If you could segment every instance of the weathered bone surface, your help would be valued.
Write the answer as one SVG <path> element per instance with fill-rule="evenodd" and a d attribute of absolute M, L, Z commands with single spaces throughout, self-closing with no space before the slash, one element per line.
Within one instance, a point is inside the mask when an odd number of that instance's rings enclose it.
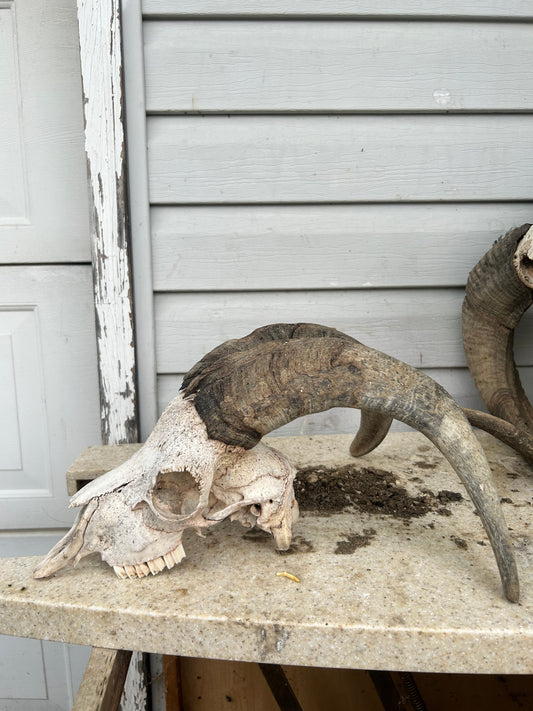
<path fill-rule="evenodd" d="M 256 526 L 272 533 L 278 549 L 286 549 L 290 546 L 292 524 L 299 514 L 293 491 L 294 467 L 282 454 L 262 444 L 250 452 L 208 438 L 205 426 L 191 402 L 180 394 L 166 409 L 144 446 L 125 463 L 88 484 L 71 498 L 71 506 L 84 506 L 73 528 L 50 552 L 35 571 L 35 577 L 45 577 L 93 552 L 98 552 L 120 577 L 140 577 L 172 567 L 184 557 L 182 539 L 184 530 L 191 528 L 199 533 L 228 516 L 248 526 Z"/>
<path fill-rule="evenodd" d="M 498 564 L 506 597 L 517 602 L 519 595 L 518 577 L 511 543 L 486 458 L 463 413 L 443 388 L 421 372 L 330 328 L 309 324 L 277 324 L 258 329 L 247 337 L 221 344 L 189 371 L 177 398 L 168 406 L 144 446 L 129 461 L 89 484 L 72 498 L 72 506 L 83 506 L 79 519 L 64 539 L 48 554 L 34 574 L 43 578 L 97 550 L 121 577 L 141 577 L 175 565 L 183 556 L 182 535 L 188 527 L 200 532 L 228 516 L 249 527 L 254 525 L 272 533 L 278 549 L 288 549 L 298 510 L 293 491 L 294 468 L 283 455 L 259 442 L 262 437 L 283 424 L 302 415 L 342 406 L 362 409 L 361 428 L 350 448 L 353 455 L 370 451 L 385 435 L 393 417 L 422 431 L 445 455 L 467 488 L 488 534 Z"/>
<path fill-rule="evenodd" d="M 533 410 L 523 390 L 515 363 L 513 351 L 514 331 L 520 320 L 533 301 L 531 259 L 531 224 L 526 224 L 510 231 L 491 248 L 471 271 L 468 279 L 463 307 L 463 340 L 468 366 L 482 398 L 490 413 L 533 435 Z"/>
<path fill-rule="evenodd" d="M 530 226 L 524 237 L 520 239 L 514 255 L 513 261 L 516 272 L 519 278 L 528 289 L 533 289 L 533 228 Z"/>

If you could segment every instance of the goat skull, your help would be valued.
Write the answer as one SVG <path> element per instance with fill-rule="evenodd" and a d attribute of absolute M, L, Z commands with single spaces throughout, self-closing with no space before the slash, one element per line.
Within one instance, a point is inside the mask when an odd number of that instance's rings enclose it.
<path fill-rule="evenodd" d="M 265 434 L 302 415 L 335 407 L 356 407 L 362 410 L 361 425 L 350 450 L 354 457 L 371 451 L 385 437 L 393 417 L 421 430 L 445 455 L 465 485 L 487 531 L 499 567 L 506 597 L 518 601 L 518 578 L 510 539 L 486 458 L 463 413 L 444 389 L 424 374 L 333 329 L 313 324 L 277 324 L 258 329 L 245 338 L 227 342 L 210 352 L 185 375 L 180 395 L 168 406 L 145 444 L 130 460 L 87 485 L 72 498 L 71 506 L 84 506 L 70 532 L 51 550 L 33 574 L 43 578 L 97 550 L 120 577 L 141 577 L 175 565 L 183 558 L 182 535 L 188 527 L 200 532 L 227 517 L 272 533 L 278 550 L 290 547 L 292 526 L 298 511 L 293 492 L 294 467 L 281 453 L 259 442 Z"/>
<path fill-rule="evenodd" d="M 200 533 L 228 516 L 248 527 L 256 526 L 273 534 L 277 549 L 286 550 L 290 546 L 292 524 L 299 514 L 292 487 L 296 469 L 282 454 L 262 443 L 250 450 L 209 439 L 205 425 L 198 415 L 193 404 L 180 394 L 166 409 L 144 446 L 125 463 L 88 484 L 72 498 L 71 505 L 84 507 L 72 529 L 47 556 L 35 573 L 36 577 L 47 577 L 71 561 L 75 562 L 96 550 L 120 577 L 140 577 L 172 567 L 185 556 L 182 544 L 183 531 L 189 527 Z"/>

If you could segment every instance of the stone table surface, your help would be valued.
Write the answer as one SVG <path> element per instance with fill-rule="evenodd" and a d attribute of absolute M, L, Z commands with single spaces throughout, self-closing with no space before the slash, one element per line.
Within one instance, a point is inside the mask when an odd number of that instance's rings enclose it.
<path fill-rule="evenodd" d="M 149 579 L 119 580 L 109 566 L 93 556 L 45 581 L 30 577 L 39 558 L 13 558 L 0 560 L 0 633 L 105 647 L 201 657 L 327 667 L 473 673 L 533 673 L 533 590 L 531 524 L 533 497 L 533 471 L 509 449 L 488 436 L 480 436 L 492 468 L 515 545 L 522 589 L 520 604 L 511 604 L 503 598 L 497 567 L 486 536 L 460 481 L 438 451 L 419 433 L 391 433 L 376 451 L 355 461 L 348 455 L 349 435 L 273 438 L 269 442 L 290 455 L 298 467 L 319 465 L 318 473 L 303 475 L 300 480 L 311 483 L 336 476 L 323 470 L 351 464 L 373 470 L 385 491 L 425 505 L 424 516 L 394 515 L 356 503 L 351 510 L 334 513 L 304 512 L 294 529 L 293 552 L 277 554 L 270 536 L 227 521 L 212 529 L 204 540 L 192 533 L 183 542 L 188 557 L 178 566 Z M 393 473 L 397 482 L 387 485 L 383 471 Z M 278 575 L 285 571 L 301 581 Z"/>

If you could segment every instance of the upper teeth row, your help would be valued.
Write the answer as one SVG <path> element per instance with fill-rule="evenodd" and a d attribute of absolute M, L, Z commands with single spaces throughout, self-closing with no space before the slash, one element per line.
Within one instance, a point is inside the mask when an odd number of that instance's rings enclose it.
<path fill-rule="evenodd" d="M 126 564 L 122 566 L 118 565 L 112 566 L 117 576 L 122 579 L 142 578 L 150 574 L 155 575 L 166 568 L 170 569 L 185 557 L 185 553 L 181 543 L 174 549 L 164 555 L 142 563 L 132 565 Z"/>

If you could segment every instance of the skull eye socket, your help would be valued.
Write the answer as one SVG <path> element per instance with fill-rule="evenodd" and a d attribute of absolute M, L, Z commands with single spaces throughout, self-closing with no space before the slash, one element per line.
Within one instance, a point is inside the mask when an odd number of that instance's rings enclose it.
<path fill-rule="evenodd" d="M 187 470 L 162 472 L 158 474 L 152 494 L 153 511 L 163 518 L 174 518 L 188 515 L 194 512 L 199 505 L 200 495 L 197 483 L 192 475 Z"/>

